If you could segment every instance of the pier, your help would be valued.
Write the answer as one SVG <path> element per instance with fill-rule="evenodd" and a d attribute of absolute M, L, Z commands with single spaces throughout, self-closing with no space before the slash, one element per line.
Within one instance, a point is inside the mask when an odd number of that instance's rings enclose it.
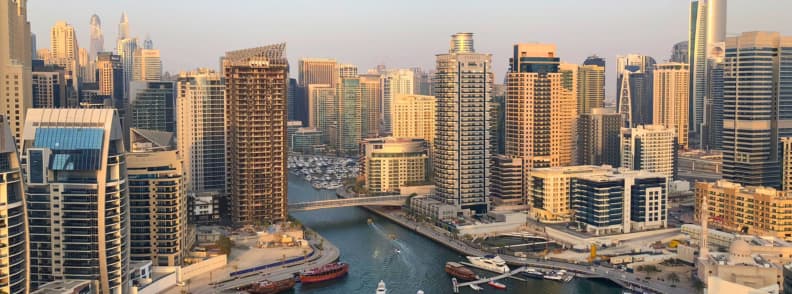
<path fill-rule="evenodd" d="M 462 283 L 461 284 L 457 283 L 453 283 L 453 287 L 454 293 L 459 293 L 459 288 L 466 287 L 472 285 L 477 285 L 510 277 L 525 271 L 528 267 L 521 267 L 512 271 L 495 276 L 474 281 Z"/>

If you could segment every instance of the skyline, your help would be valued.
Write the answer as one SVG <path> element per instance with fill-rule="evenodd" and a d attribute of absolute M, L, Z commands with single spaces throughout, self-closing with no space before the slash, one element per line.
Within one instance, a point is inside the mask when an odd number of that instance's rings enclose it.
<path fill-rule="evenodd" d="M 163 70 L 175 74 L 201 67 L 219 69 L 219 58 L 227 51 L 286 41 L 292 77 L 296 77 L 297 59 L 305 57 L 320 57 L 335 58 L 340 62 L 358 65 L 362 72 L 382 63 L 392 68 L 420 66 L 425 69 L 433 69 L 435 56 L 446 52 L 448 37 L 457 32 L 474 32 L 476 52 L 492 53 L 496 83 L 502 83 L 507 68 L 512 46 L 516 43 L 555 43 L 563 62 L 579 64 L 589 55 L 596 54 L 607 60 L 606 98 L 613 102 L 616 56 L 632 53 L 653 56 L 659 63 L 667 60 L 675 43 L 687 40 L 689 0 L 655 1 L 651 2 L 620 0 L 603 5 L 593 1 L 581 3 L 571 0 L 537 3 L 509 1 L 483 4 L 469 1 L 451 6 L 444 3 L 405 1 L 394 3 L 371 3 L 363 1 L 327 2 L 314 3 L 306 0 L 261 3 L 245 1 L 235 5 L 233 13 L 216 13 L 215 2 L 199 0 L 186 7 L 179 2 L 129 1 L 111 2 L 94 0 L 75 2 L 55 10 L 45 8 L 60 3 L 53 0 L 42 0 L 29 2 L 29 15 L 32 31 L 37 37 L 37 48 L 50 48 L 49 30 L 58 21 L 65 21 L 75 27 L 79 46 L 89 48 L 90 16 L 96 13 L 101 18 L 106 50 L 114 48 L 122 12 L 127 12 L 131 35 L 142 40 L 149 34 L 162 55 Z M 792 34 L 792 20 L 783 16 L 783 11 L 792 11 L 792 2 L 773 0 L 729 2 L 727 34 L 733 36 L 745 31 L 761 30 Z M 512 21 L 492 21 L 494 13 L 478 22 L 475 18 L 457 16 L 470 15 L 483 9 L 499 12 L 498 18 Z M 306 14 L 299 19 L 290 13 L 278 12 L 299 10 Z M 256 9 L 264 9 L 260 18 L 254 18 Z M 277 24 L 277 30 L 268 31 L 267 26 Z M 222 29 L 246 28 L 232 33 Z M 579 31 L 580 23 L 585 24 L 586 32 Z M 190 54 L 180 53 L 185 48 L 191 48 Z M 200 42 L 208 37 L 216 41 Z M 623 11 L 636 13 L 620 15 Z M 322 24 L 319 30 L 314 24 Z"/>

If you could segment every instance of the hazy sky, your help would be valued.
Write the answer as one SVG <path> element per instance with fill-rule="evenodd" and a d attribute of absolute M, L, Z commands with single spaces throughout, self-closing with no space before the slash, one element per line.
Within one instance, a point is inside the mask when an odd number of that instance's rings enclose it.
<path fill-rule="evenodd" d="M 76 27 L 80 46 L 87 48 L 89 43 L 89 23 L 92 13 L 100 16 L 105 38 L 105 51 L 114 49 L 121 13 L 127 11 L 132 35 L 141 39 L 150 34 L 156 48 L 160 49 L 165 70 L 173 73 L 198 67 L 217 68 L 219 57 L 227 51 L 280 42 L 287 42 L 287 52 L 292 68 L 292 76 L 296 76 L 297 60 L 302 57 L 332 57 L 344 63 L 357 64 L 362 73 L 380 63 L 391 67 L 434 67 L 434 55 L 448 51 L 449 36 L 456 32 L 475 32 L 475 49 L 479 52 L 492 53 L 497 82 L 502 81 L 512 45 L 519 42 L 555 43 L 563 62 L 580 63 L 592 53 L 607 58 L 609 68 L 607 79 L 608 88 L 613 90 L 615 57 L 622 54 L 635 53 L 649 55 L 661 62 L 669 58 L 672 44 L 687 39 L 689 0 L 529 0 L 498 1 L 452 0 L 313 0 L 50 0 L 29 0 L 28 12 L 33 31 L 38 37 L 38 48 L 48 48 L 50 27 L 58 20 L 64 20 Z M 727 33 L 732 34 L 755 30 L 767 30 L 792 35 L 792 0 L 733 0 L 729 2 Z"/>

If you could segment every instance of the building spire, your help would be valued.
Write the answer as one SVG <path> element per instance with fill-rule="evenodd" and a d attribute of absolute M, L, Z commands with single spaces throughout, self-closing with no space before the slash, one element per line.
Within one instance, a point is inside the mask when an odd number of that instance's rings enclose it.
<path fill-rule="evenodd" d="M 126 12 L 122 12 L 121 20 L 119 26 L 118 35 L 118 39 L 121 40 L 126 39 L 130 37 L 128 19 Z"/>

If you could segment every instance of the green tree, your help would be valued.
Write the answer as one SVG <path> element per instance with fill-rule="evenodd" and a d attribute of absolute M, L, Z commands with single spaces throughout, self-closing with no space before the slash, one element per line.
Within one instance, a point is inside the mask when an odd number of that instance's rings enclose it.
<path fill-rule="evenodd" d="M 667 279 L 673 284 L 679 283 L 680 279 L 679 275 L 675 272 L 672 272 L 667 275 Z"/>
<path fill-rule="evenodd" d="M 224 254 L 229 255 L 231 251 L 231 249 L 234 245 L 234 243 L 231 239 L 226 236 L 221 236 L 215 243 L 215 245 L 219 247 L 220 251 Z"/>

